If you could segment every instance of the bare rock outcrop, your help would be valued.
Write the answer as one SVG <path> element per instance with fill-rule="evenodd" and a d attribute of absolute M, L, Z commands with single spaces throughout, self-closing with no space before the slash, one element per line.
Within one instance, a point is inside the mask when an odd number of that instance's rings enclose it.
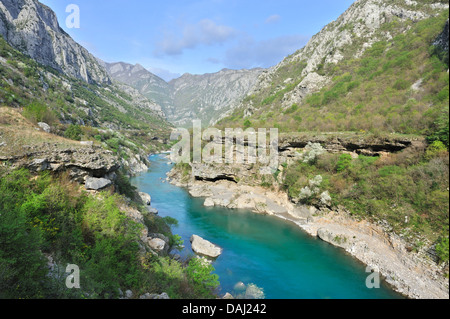
<path fill-rule="evenodd" d="M 71 178 L 79 182 L 85 182 L 87 177 L 114 179 L 114 174 L 120 168 L 119 159 L 110 152 L 98 147 L 70 147 L 66 148 L 58 144 L 44 143 L 40 145 L 28 146 L 23 146 L 22 151 L 14 155 L 0 155 L 0 161 L 9 163 L 14 168 L 26 168 L 37 172 L 49 170 L 49 171 L 58 172 L 68 171 Z"/>
<path fill-rule="evenodd" d="M 43 65 L 48 66 L 60 71 L 69 76 L 72 76 L 90 83 L 110 83 L 110 79 L 106 71 L 88 51 L 76 42 L 65 32 L 60 27 L 55 13 L 49 8 L 36 0 L 2 0 L 0 3 L 0 33 L 7 42 L 20 51 L 25 53 Z"/>

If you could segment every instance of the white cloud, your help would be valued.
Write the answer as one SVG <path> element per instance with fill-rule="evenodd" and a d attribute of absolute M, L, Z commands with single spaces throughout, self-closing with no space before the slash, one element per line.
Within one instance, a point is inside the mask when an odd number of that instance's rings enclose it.
<path fill-rule="evenodd" d="M 185 49 L 193 49 L 200 45 L 205 45 L 210 46 L 223 43 L 236 36 L 237 32 L 231 27 L 217 24 L 213 21 L 209 19 L 204 19 L 195 24 L 185 25 L 182 31 L 182 36 L 178 37 L 171 32 L 165 32 L 164 39 L 158 43 L 155 52 L 155 54 L 159 56 L 164 55 L 181 55 Z"/>
<path fill-rule="evenodd" d="M 270 24 L 278 22 L 281 18 L 281 16 L 277 14 L 273 15 L 272 15 L 265 20 L 265 22 L 266 24 Z"/>

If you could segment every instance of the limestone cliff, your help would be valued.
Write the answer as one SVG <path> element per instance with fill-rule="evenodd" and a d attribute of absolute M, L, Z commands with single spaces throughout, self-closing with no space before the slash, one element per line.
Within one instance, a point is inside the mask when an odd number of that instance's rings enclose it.
<path fill-rule="evenodd" d="M 106 71 L 88 51 L 76 42 L 65 32 L 60 28 L 55 13 L 49 8 L 36 0 L 2 0 L 0 3 L 0 33 L 8 43 L 20 51 L 25 53 L 38 62 L 44 65 L 58 70 L 69 76 L 75 77 L 90 83 L 110 83 L 110 79 Z"/>

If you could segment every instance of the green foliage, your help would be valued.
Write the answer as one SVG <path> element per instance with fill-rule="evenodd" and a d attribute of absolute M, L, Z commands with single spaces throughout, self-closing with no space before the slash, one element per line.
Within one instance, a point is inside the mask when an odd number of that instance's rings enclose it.
<path fill-rule="evenodd" d="M 43 244 L 42 235 L 40 231 L 29 224 L 27 214 L 19 209 L 16 203 L 25 197 L 28 189 L 21 189 L 30 185 L 28 180 L 29 176 L 26 171 L 17 171 L 7 176 L 0 179 L 0 284 L 0 298 L 42 298 L 45 294 L 48 281 L 45 276 L 47 272 L 46 267 L 46 260 L 41 251 Z"/>
<path fill-rule="evenodd" d="M 120 169 L 117 173 L 116 183 L 118 190 L 119 193 L 131 199 L 134 199 L 137 191 L 137 188 L 131 184 L 130 180 L 126 174 L 121 170 Z"/>
<path fill-rule="evenodd" d="M 447 230 L 447 237 L 444 236 L 439 239 L 436 245 L 436 252 L 439 258 L 440 262 L 448 262 L 449 260 L 449 245 L 448 228 Z"/>
<path fill-rule="evenodd" d="M 19 170 L 7 173 L 0 170 L 0 267 L 0 298 L 118 298 L 119 287 L 123 292 L 127 288 L 137 293 L 160 293 L 165 290 L 173 298 L 213 298 L 214 280 L 215 276 L 206 272 L 214 270 L 210 267 L 205 268 L 195 264 L 185 267 L 180 263 L 169 258 L 142 254 L 139 243 L 143 226 L 130 218 L 119 208 L 124 206 L 125 200 L 117 194 L 101 193 L 96 196 L 90 196 L 79 191 L 77 186 L 63 176 L 55 178 L 45 173 L 33 179 L 27 170 Z M 183 244 L 179 236 L 170 234 L 170 228 L 166 221 L 173 224 L 174 220 L 153 216 L 147 219 L 149 231 L 165 232 L 169 237 L 171 245 L 176 248 Z M 69 292 L 65 287 L 65 274 L 58 271 L 70 263 L 79 265 L 81 275 L 81 289 Z M 57 266 L 50 277 L 45 254 L 51 255 Z"/>
<path fill-rule="evenodd" d="M 448 166 L 448 152 L 445 146 L 440 142 L 431 147 L 432 156 L 428 156 L 429 148 L 411 148 L 397 154 L 392 154 L 387 158 L 381 159 L 377 157 L 360 156 L 356 159 L 351 160 L 351 156 L 326 153 L 319 156 L 317 162 L 313 165 L 298 162 L 291 165 L 284 171 L 283 187 L 291 198 L 297 198 L 298 194 L 307 186 L 311 189 L 310 180 L 315 176 L 321 175 L 323 179 L 319 192 L 328 191 L 334 205 L 343 205 L 350 210 L 355 217 L 373 220 L 386 220 L 393 228 L 394 232 L 401 233 L 405 238 L 415 242 L 417 237 L 423 236 L 431 241 L 435 241 L 440 237 L 449 237 L 442 228 L 449 223 Z M 405 216 L 408 216 L 409 223 L 405 225 Z"/>
<path fill-rule="evenodd" d="M 433 123 L 431 130 L 431 132 L 427 138 L 430 143 L 437 141 L 441 141 L 448 149 L 449 145 L 449 112 L 448 107 L 447 105 L 442 108 L 441 114 L 439 116 L 438 120 Z"/>
<path fill-rule="evenodd" d="M 64 133 L 64 137 L 74 140 L 79 141 L 81 140 L 82 131 L 80 126 L 71 124 L 66 130 Z"/>
<path fill-rule="evenodd" d="M 36 123 L 40 122 L 44 122 L 50 125 L 56 122 L 57 121 L 56 117 L 52 111 L 45 105 L 38 102 L 34 102 L 32 103 L 31 103 L 25 107 L 23 112 L 23 116 Z"/>
<path fill-rule="evenodd" d="M 206 298 L 211 296 L 212 292 L 219 286 L 218 275 L 211 273 L 215 270 L 211 264 L 203 262 L 200 258 L 192 258 L 189 262 L 187 269 L 187 276 L 189 280 L 193 282 L 196 290 L 196 294 L 197 294 Z"/>
<path fill-rule="evenodd" d="M 172 226 L 178 226 L 178 220 L 172 217 L 168 216 L 164 217 L 163 218 L 163 219 L 167 225 Z"/>
<path fill-rule="evenodd" d="M 430 160 L 441 155 L 442 154 L 447 152 L 447 148 L 444 144 L 444 143 L 438 140 L 436 140 L 429 146 L 425 154 L 425 158 L 429 160 Z"/>
<path fill-rule="evenodd" d="M 290 114 L 296 112 L 298 110 L 298 106 L 297 104 L 293 104 L 292 106 L 285 111 L 285 114 Z"/>
<path fill-rule="evenodd" d="M 404 90 L 410 87 L 412 85 L 409 82 L 403 79 L 399 79 L 394 83 L 393 87 L 398 90 Z"/>
<path fill-rule="evenodd" d="M 347 154 L 342 154 L 339 158 L 339 159 L 336 165 L 336 171 L 339 173 L 344 171 L 349 168 L 352 162 L 352 158 L 351 155 Z"/>
<path fill-rule="evenodd" d="M 438 139 L 448 146 L 448 102 L 449 94 L 448 65 L 445 59 L 433 44 L 436 38 L 442 31 L 448 17 L 448 12 L 443 11 L 440 15 L 416 22 L 411 22 L 408 27 L 395 21 L 383 24 L 379 32 L 388 32 L 393 36 L 392 40 L 375 42 L 357 59 L 354 54 L 360 49 L 361 43 L 357 41 L 343 49 L 344 59 L 332 66 L 322 62 L 316 71 L 332 78 L 329 84 L 321 90 L 306 97 L 298 108 L 283 110 L 283 96 L 291 90 L 291 85 L 297 84 L 303 79 L 301 74 L 294 75 L 283 70 L 291 64 L 299 64 L 303 61 L 291 61 L 272 75 L 273 84 L 270 88 L 266 88 L 252 98 L 253 105 L 259 106 L 249 120 L 271 128 L 277 123 L 284 132 L 306 131 L 325 132 L 361 131 L 376 133 L 382 132 L 423 135 L 429 136 L 431 142 Z M 233 124 L 227 119 L 220 121 L 220 126 L 227 127 Z M 412 89 L 412 84 L 420 84 L 419 89 Z M 273 113 L 270 117 L 266 115 L 269 111 Z M 291 79 L 287 86 L 284 81 Z M 237 109 L 235 115 L 243 110 Z M 317 116 L 318 108 L 321 116 Z"/>
<path fill-rule="evenodd" d="M 118 152 L 121 144 L 121 142 L 119 138 L 113 138 L 109 139 L 105 142 L 113 151 Z"/>

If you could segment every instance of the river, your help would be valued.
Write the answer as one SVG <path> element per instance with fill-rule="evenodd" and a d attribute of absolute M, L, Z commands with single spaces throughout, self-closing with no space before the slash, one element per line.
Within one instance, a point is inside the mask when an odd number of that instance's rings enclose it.
<path fill-rule="evenodd" d="M 148 193 L 152 196 L 152 206 L 158 209 L 160 217 L 169 216 L 178 220 L 179 225 L 173 228 L 173 233 L 181 236 L 184 241 L 185 248 L 179 255 L 186 257 L 193 254 L 190 245 L 189 239 L 194 234 L 202 237 L 223 248 L 223 254 L 214 261 L 213 265 L 220 282 L 220 294 L 232 293 L 236 283 L 242 282 L 246 285 L 252 283 L 263 289 L 266 298 L 273 299 L 386 299 L 402 298 L 382 281 L 380 288 L 370 289 L 366 287 L 366 279 L 369 275 L 364 265 L 349 255 L 343 250 L 308 235 L 297 226 L 272 216 L 266 216 L 243 210 L 232 210 L 218 207 L 208 208 L 203 206 L 203 199 L 191 197 L 185 189 L 177 187 L 165 181 L 167 173 L 171 168 L 164 155 L 150 155 L 151 167 L 149 171 L 133 178 L 132 182 L 140 191 Z"/>

